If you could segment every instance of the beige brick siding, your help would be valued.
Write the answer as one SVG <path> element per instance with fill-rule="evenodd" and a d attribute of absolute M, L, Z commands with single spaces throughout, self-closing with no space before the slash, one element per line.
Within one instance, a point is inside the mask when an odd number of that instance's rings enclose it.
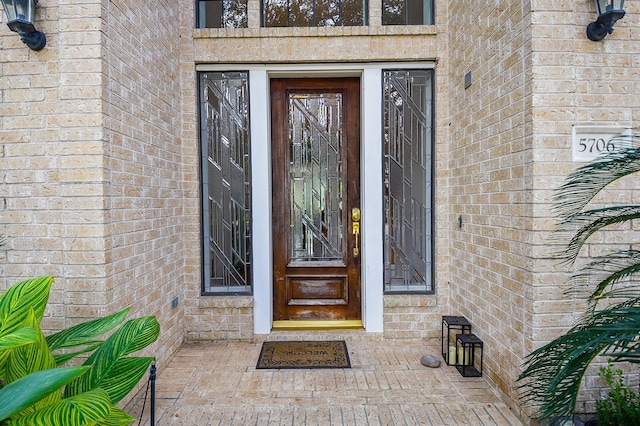
<path fill-rule="evenodd" d="M 184 339 L 185 253 L 182 147 L 181 141 L 180 50 L 178 3 L 165 1 L 123 2 L 88 1 L 59 4 L 53 0 L 38 5 L 36 26 L 47 35 L 47 47 L 38 53 L 28 50 L 6 26 L 4 13 L 0 33 L 0 132 L 2 187 L 0 215 L 0 233 L 8 237 L 0 259 L 0 289 L 27 278 L 44 275 L 56 277 L 43 327 L 55 330 L 132 305 L 131 317 L 156 315 L 162 327 L 161 338 L 146 352 L 157 357 L 160 363 L 166 361 Z M 173 297 L 179 297 L 178 309 L 170 309 Z"/>
<path fill-rule="evenodd" d="M 194 341 L 219 340 L 250 340 L 254 338 L 253 327 L 253 298 L 249 296 L 211 296 L 197 298 L 197 306 L 190 300 L 190 306 L 187 310 L 188 325 L 186 336 L 187 340 Z"/>
<path fill-rule="evenodd" d="M 561 247 L 550 238 L 556 223 L 550 209 L 551 193 L 578 164 L 572 163 L 570 147 L 572 124 L 598 124 L 637 125 L 638 103 L 637 74 L 632 64 L 638 52 L 638 37 L 630 30 L 637 26 L 636 5 L 630 4 L 626 17 L 616 25 L 615 33 L 601 43 L 590 42 L 585 35 L 586 24 L 596 19 L 592 2 L 537 2 L 505 3 L 488 8 L 483 4 L 452 3 L 450 27 L 468 28 L 472 31 L 451 32 L 451 92 L 452 96 L 451 173 L 452 219 L 462 216 L 463 228 L 452 232 L 452 307 L 468 317 L 487 347 L 487 375 L 517 408 L 518 404 L 514 383 L 525 355 L 570 327 L 583 307 L 582 299 L 564 294 L 571 286 L 568 270 L 557 265 L 552 253 Z M 595 391 L 586 392 L 578 409 L 593 412 Z M 474 84 L 465 91 L 462 78 L 466 72 L 472 72 Z M 598 382 L 591 372 L 586 381 L 590 386 Z"/>
<path fill-rule="evenodd" d="M 102 80 L 104 85 L 103 104 L 105 119 L 104 155 L 105 161 L 105 180 L 108 185 L 105 206 L 106 238 L 108 263 L 109 290 L 113 297 L 112 306 L 134 305 L 136 315 L 156 315 L 161 325 L 161 337 L 151 350 L 162 363 L 172 354 L 184 339 L 185 259 L 185 229 L 183 183 L 184 174 L 181 133 L 180 65 L 180 28 L 179 3 L 168 1 L 153 1 L 133 2 L 103 2 L 104 27 Z M 172 309 L 171 301 L 178 298 L 178 306 Z"/>
<path fill-rule="evenodd" d="M 473 330 L 485 343 L 485 374 L 507 397 L 515 399 L 514 382 L 524 355 L 523 339 L 531 324 L 527 316 L 527 286 L 533 279 L 531 264 L 533 260 L 528 242 L 534 228 L 531 198 L 533 168 L 531 142 L 531 68 L 530 15 L 524 2 L 503 2 L 498 4 L 474 3 L 471 8 L 466 2 L 451 2 L 450 28 L 465 28 L 469 31 L 450 31 L 451 76 L 448 81 L 451 95 L 450 186 L 451 208 L 448 227 L 451 231 L 451 310 L 466 317 L 472 324 Z M 473 84 L 465 90 L 465 75 L 470 72 Z"/>

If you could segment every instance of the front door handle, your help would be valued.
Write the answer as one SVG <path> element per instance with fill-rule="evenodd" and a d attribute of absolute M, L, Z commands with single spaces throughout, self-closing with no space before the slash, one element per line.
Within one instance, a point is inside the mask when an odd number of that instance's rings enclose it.
<path fill-rule="evenodd" d="M 359 246 L 360 224 L 360 208 L 354 207 L 351 212 L 352 214 L 352 230 L 354 237 L 354 244 L 353 253 L 354 257 L 359 257 Z"/>

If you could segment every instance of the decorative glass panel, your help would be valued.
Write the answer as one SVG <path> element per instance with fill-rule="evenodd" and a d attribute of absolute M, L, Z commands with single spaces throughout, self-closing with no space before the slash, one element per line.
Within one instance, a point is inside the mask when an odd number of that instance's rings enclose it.
<path fill-rule="evenodd" d="M 432 271 L 432 134 L 433 75 L 431 70 L 403 70 L 397 71 L 385 71 L 383 76 L 384 128 L 384 284 L 386 293 L 433 292 Z"/>
<path fill-rule="evenodd" d="M 198 0 L 198 28 L 247 28 L 247 0 Z"/>
<path fill-rule="evenodd" d="M 383 0 L 382 5 L 382 17 L 383 25 L 434 25 L 433 12 L 433 5 L 432 0 Z"/>
<path fill-rule="evenodd" d="M 366 18 L 367 0 L 262 0 L 263 27 L 321 27 L 344 26 L 360 26 L 367 25 Z"/>
<path fill-rule="evenodd" d="M 200 74 L 203 214 L 204 256 L 204 293 L 251 293 L 251 260 L 250 205 L 251 198 L 250 177 L 248 97 L 248 72 L 213 72 Z"/>
<path fill-rule="evenodd" d="M 342 183 L 342 135 L 341 130 L 343 98 L 341 93 L 297 94 L 290 93 L 288 98 L 289 118 L 289 138 L 290 154 L 289 179 L 291 190 L 291 205 L 290 209 L 291 227 L 291 261 L 343 260 Z"/>

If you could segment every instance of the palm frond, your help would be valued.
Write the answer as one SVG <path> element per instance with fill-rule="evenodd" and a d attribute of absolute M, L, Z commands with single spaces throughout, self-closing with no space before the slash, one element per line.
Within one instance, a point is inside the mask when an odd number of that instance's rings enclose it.
<path fill-rule="evenodd" d="M 560 418 L 573 416 L 579 392 L 585 372 L 596 356 L 603 355 L 609 357 L 614 361 L 640 362 L 640 281 L 640 250 L 631 249 L 627 250 L 611 250 L 594 257 L 582 270 L 571 277 L 575 285 L 570 292 L 575 296 L 583 293 L 588 304 L 586 311 L 575 326 L 564 334 L 529 354 L 525 359 L 522 372 L 517 379 L 522 400 L 534 406 L 542 425 L 550 425 Z M 567 265 L 573 265 L 590 238 L 598 231 L 605 231 L 613 225 L 629 223 L 640 218 L 640 205 L 616 206 L 585 210 L 589 203 L 612 182 L 640 171 L 640 135 L 629 135 L 631 147 L 604 156 L 575 170 L 555 193 L 553 211 L 559 215 L 559 230 L 554 236 L 558 238 L 571 234 L 563 243 L 563 252 L 556 256 Z"/>
<path fill-rule="evenodd" d="M 632 205 L 630 206 L 617 206 L 590 210 L 576 215 L 561 223 L 561 226 L 568 229 L 573 229 L 578 228 L 574 235 L 567 244 L 564 250 L 557 256 L 569 265 L 573 264 L 578 256 L 582 248 L 589 238 L 596 232 L 613 225 L 627 223 L 633 220 L 640 219 L 640 205 Z"/>
<path fill-rule="evenodd" d="M 640 250 L 629 249 L 631 250 L 621 250 L 610 252 L 605 256 L 599 257 L 585 266 L 582 271 L 573 275 L 574 282 L 578 285 L 578 289 L 571 290 L 576 294 L 580 287 L 587 289 L 590 293 L 587 299 L 591 309 L 595 309 L 597 304 L 603 299 L 620 297 L 631 298 L 635 298 L 640 292 L 640 283 L 633 278 L 640 276 Z M 593 288 L 592 283 L 595 277 L 595 281 L 599 280 Z"/>
<path fill-rule="evenodd" d="M 640 327 L 640 299 L 635 299 L 586 316 L 568 332 L 528 355 L 525 361 L 524 369 L 518 378 L 522 383 L 519 387 L 523 401 L 531 403 L 539 409 L 539 421 L 544 425 L 549 425 L 559 418 L 573 415 L 582 379 L 587 368 L 594 358 L 602 353 L 621 359 L 637 359 L 637 334 Z"/>
<path fill-rule="evenodd" d="M 611 183 L 623 177 L 640 171 L 640 147 L 632 147 L 608 154 L 593 162 L 584 165 L 570 174 L 565 182 L 554 195 L 554 204 L 553 211 L 562 218 L 569 218 L 576 215 L 600 192 Z M 638 137 L 634 135 L 634 139 Z"/>

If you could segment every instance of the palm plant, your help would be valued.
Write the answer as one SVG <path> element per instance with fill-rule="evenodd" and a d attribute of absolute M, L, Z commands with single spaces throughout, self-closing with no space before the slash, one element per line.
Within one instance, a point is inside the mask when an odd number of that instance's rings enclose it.
<path fill-rule="evenodd" d="M 32 425 L 103 426 L 127 425 L 135 419 L 114 406 L 131 391 L 143 376 L 154 358 L 148 357 L 132 357 L 128 355 L 149 345 L 158 338 L 159 326 L 155 317 L 137 318 L 124 322 L 128 308 L 107 317 L 85 322 L 46 337 L 38 327 L 46 308 L 53 277 L 42 277 L 15 284 L 0 296 L 0 377 L 5 385 L 0 387 L 0 426 Z M 81 366 L 60 367 L 80 354 L 90 354 Z M 98 337 L 115 329 L 106 340 L 102 341 Z"/>
<path fill-rule="evenodd" d="M 523 370 L 518 379 L 523 400 L 534 405 L 537 411 L 538 420 L 544 425 L 550 425 L 560 418 L 573 417 L 582 380 L 587 368 L 597 356 L 604 355 L 614 362 L 640 362 L 640 286 L 638 280 L 640 273 L 640 251 L 631 244 L 629 249 L 606 251 L 594 258 L 580 271 L 573 275 L 576 285 L 573 291 L 587 288 L 587 308 L 575 326 L 563 335 L 534 351 L 526 357 Z M 586 209 L 590 202 L 613 183 L 624 177 L 640 173 L 640 149 L 637 143 L 640 135 L 632 135 L 629 148 L 603 156 L 571 173 L 555 194 L 554 203 L 555 212 L 559 215 L 560 231 L 569 232 L 572 236 L 559 258 L 568 265 L 572 267 L 590 237 L 599 231 L 622 226 L 640 218 L 640 205 L 611 206 L 599 208 Z M 589 285 L 589 281 L 596 281 L 595 287 Z"/>

